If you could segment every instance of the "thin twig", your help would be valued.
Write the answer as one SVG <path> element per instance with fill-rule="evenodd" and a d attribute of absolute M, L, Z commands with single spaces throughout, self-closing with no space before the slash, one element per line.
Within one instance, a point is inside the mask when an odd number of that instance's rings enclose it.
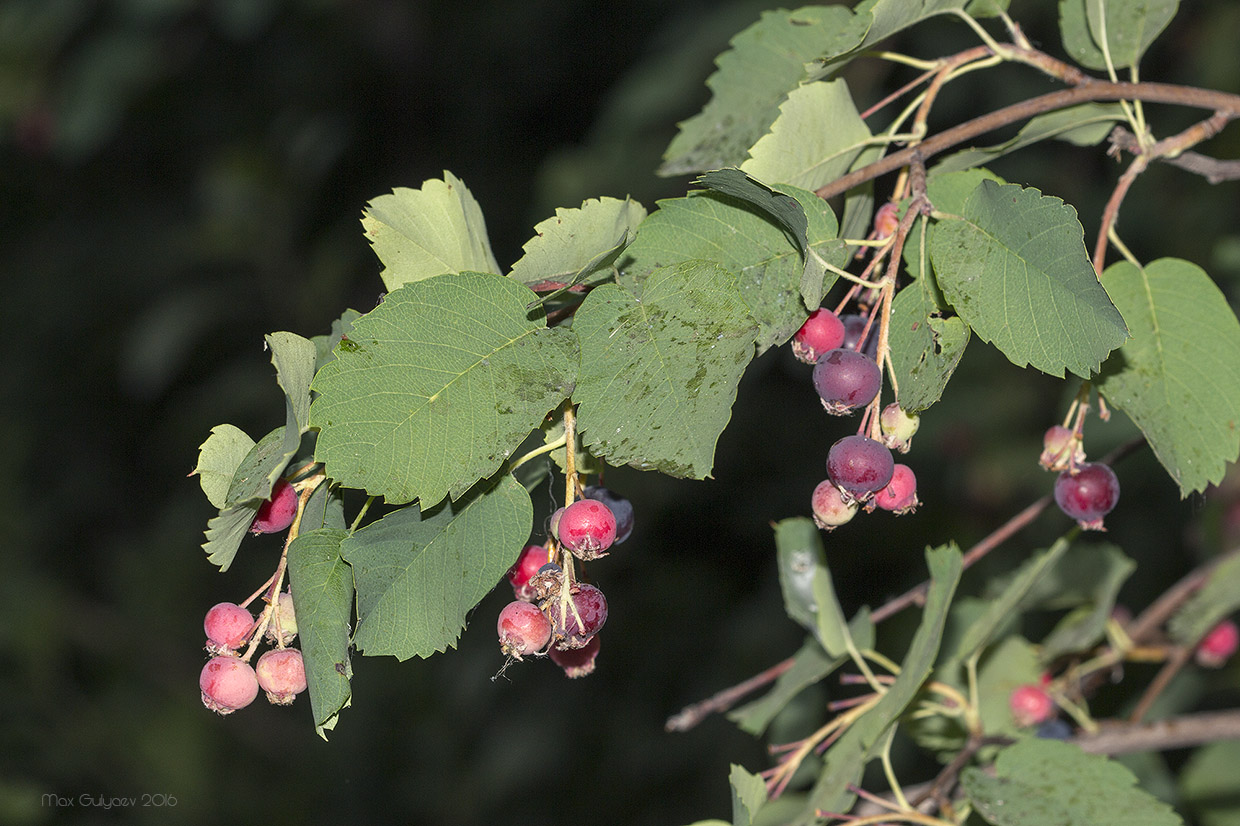
<path fill-rule="evenodd" d="M 790 669 L 795 662 L 795 658 L 789 658 L 738 684 L 719 692 L 707 699 L 686 707 L 678 713 L 668 718 L 665 724 L 665 731 L 686 731 L 694 727 L 709 715 L 727 710 L 742 697 L 759 688 L 768 684 Z"/>

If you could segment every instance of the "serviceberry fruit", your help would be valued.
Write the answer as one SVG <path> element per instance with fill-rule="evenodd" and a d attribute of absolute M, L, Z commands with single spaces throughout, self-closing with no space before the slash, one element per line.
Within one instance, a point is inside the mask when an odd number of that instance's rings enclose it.
<path fill-rule="evenodd" d="M 265 638 L 270 642 L 283 646 L 289 645 L 295 638 L 298 630 L 294 605 L 291 593 L 287 592 L 281 592 L 278 597 L 273 610 L 271 619 L 265 633 Z M 277 628 L 279 636 L 277 640 Z"/>
<path fill-rule="evenodd" d="M 256 698 L 259 686 L 254 670 L 249 664 L 234 656 L 216 656 L 205 664 L 200 674 L 200 687 L 202 701 L 205 707 L 222 715 L 226 715 L 249 705 Z"/>
<path fill-rule="evenodd" d="M 588 640 L 583 647 L 575 649 L 561 649 L 553 647 L 549 652 L 550 658 L 564 670 L 566 676 L 570 678 L 577 678 L 589 675 L 595 670 L 595 663 L 599 649 L 599 637 L 597 634 Z"/>
<path fill-rule="evenodd" d="M 1030 684 L 1025 684 L 1014 689 L 1009 698 L 1009 708 L 1016 724 L 1021 727 L 1031 727 L 1044 722 L 1052 717 L 1055 712 L 1055 703 L 1043 688 Z"/>
<path fill-rule="evenodd" d="M 896 463 L 893 468 L 893 474 L 888 484 L 874 495 L 873 504 L 882 509 L 899 515 L 911 512 L 920 504 L 916 494 L 916 479 L 912 470 L 907 465 Z"/>
<path fill-rule="evenodd" d="M 878 324 L 871 324 L 863 345 L 858 347 L 864 330 L 869 320 L 868 316 L 859 314 L 846 314 L 840 317 L 845 329 L 845 336 L 841 347 L 861 352 L 874 360 L 877 352 Z"/>
<path fill-rule="evenodd" d="M 812 374 L 813 383 L 825 409 L 835 415 L 845 415 L 873 400 L 879 391 L 881 383 L 881 372 L 874 360 L 852 350 L 837 348 L 827 352 L 815 364 Z"/>
<path fill-rule="evenodd" d="M 918 415 L 906 413 L 897 403 L 891 403 L 885 407 L 880 414 L 880 426 L 884 444 L 889 448 L 906 454 L 909 450 L 912 438 L 919 428 L 920 420 Z"/>
<path fill-rule="evenodd" d="M 260 657 L 255 668 L 258 684 L 266 693 L 269 702 L 278 705 L 290 705 L 297 695 L 306 689 L 307 685 L 304 663 L 301 651 L 292 648 L 270 649 Z"/>
<path fill-rule="evenodd" d="M 545 613 L 532 603 L 517 600 L 510 603 L 500 612 L 497 624 L 497 631 L 502 653 L 520 661 L 524 655 L 535 654 L 544 650 L 551 639 L 553 625 Z"/>
<path fill-rule="evenodd" d="M 812 312 L 802 326 L 792 337 L 792 350 L 795 357 L 804 363 L 813 364 L 828 351 L 841 347 L 844 339 L 844 324 L 836 314 L 820 307 Z"/>
<path fill-rule="evenodd" d="M 613 544 L 619 544 L 625 541 L 632 532 L 634 524 L 634 509 L 632 503 L 626 498 L 602 486 L 589 486 L 584 489 L 585 498 L 596 500 L 606 505 L 612 512 L 616 519 L 617 526 L 615 539 Z"/>
<path fill-rule="evenodd" d="M 572 586 L 567 602 L 558 595 L 550 596 L 546 608 L 547 614 L 551 621 L 555 647 L 562 649 L 575 649 L 584 647 L 588 642 L 605 624 L 608 614 L 607 602 L 602 592 L 594 586 L 584 583 L 577 583 Z"/>
<path fill-rule="evenodd" d="M 249 530 L 254 534 L 274 533 L 284 531 L 292 525 L 297 511 L 298 495 L 295 489 L 284 479 L 278 479 L 273 486 L 271 496 L 259 508 Z"/>
<path fill-rule="evenodd" d="M 900 220 L 898 203 L 886 202 L 876 212 L 873 223 L 874 229 L 874 237 L 879 240 L 886 239 L 895 233 L 898 228 Z"/>
<path fill-rule="evenodd" d="M 1039 738 L 1046 739 L 1065 740 L 1070 738 L 1073 733 L 1071 726 L 1065 721 L 1058 717 L 1054 717 L 1039 724 L 1035 732 L 1035 736 Z"/>
<path fill-rule="evenodd" d="M 1196 662 L 1203 667 L 1214 668 L 1220 668 L 1235 654 L 1240 644 L 1240 629 L 1234 621 L 1229 619 L 1221 622 L 1217 625 L 1202 639 L 1194 653 Z"/>
<path fill-rule="evenodd" d="M 536 601 L 540 601 L 555 593 L 559 593 L 563 584 L 563 571 L 560 566 L 553 563 L 548 563 L 543 565 L 531 579 L 529 585 Z"/>
<path fill-rule="evenodd" d="M 1039 464 L 1047 470 L 1062 471 L 1084 464 L 1086 457 L 1080 438 L 1070 429 L 1061 425 L 1054 425 L 1045 432 L 1043 439 L 1043 450 L 1039 458 Z"/>
<path fill-rule="evenodd" d="M 830 531 L 850 521 L 859 509 L 856 502 L 845 502 L 839 489 L 829 479 L 818 483 L 811 496 L 811 510 L 815 524 L 821 529 Z"/>
<path fill-rule="evenodd" d="M 1116 475 L 1109 466 L 1099 463 L 1086 463 L 1077 466 L 1075 473 L 1065 471 L 1059 475 L 1054 485 L 1054 497 L 1057 504 L 1064 513 L 1077 521 L 1082 528 L 1088 530 L 1104 530 L 1103 517 L 1113 509 L 1118 500 L 1120 489 Z"/>
<path fill-rule="evenodd" d="M 207 639 L 207 648 L 214 653 L 228 653 L 244 645 L 254 627 L 255 619 L 249 611 L 234 603 L 222 602 L 209 609 L 204 620 L 204 629 Z"/>
<path fill-rule="evenodd" d="M 531 544 L 524 547 L 517 560 L 511 567 L 507 573 L 507 578 L 513 588 L 515 597 L 519 600 L 531 603 L 536 597 L 534 588 L 530 581 L 547 562 L 548 555 L 547 548 L 540 545 Z"/>
<path fill-rule="evenodd" d="M 827 462 L 827 471 L 830 479 L 844 494 L 845 501 L 865 502 L 875 493 L 881 490 L 891 481 L 894 470 L 894 461 L 889 450 L 878 442 L 860 435 L 851 435 L 838 440 L 829 450 Z"/>
<path fill-rule="evenodd" d="M 561 544 L 580 559 L 589 560 L 604 556 L 614 541 L 617 534 L 617 520 L 611 509 L 596 499 L 580 499 L 567 506 L 561 515 L 556 528 L 556 534 Z"/>

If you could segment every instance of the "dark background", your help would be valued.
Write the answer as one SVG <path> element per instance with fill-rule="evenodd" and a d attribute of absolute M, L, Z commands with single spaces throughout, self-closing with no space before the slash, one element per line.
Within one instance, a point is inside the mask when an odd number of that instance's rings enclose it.
<path fill-rule="evenodd" d="M 598 573 L 612 606 L 597 675 L 570 682 L 546 663 L 527 664 L 492 682 L 501 661 L 492 630 L 503 587 L 479 606 L 458 650 L 426 661 L 355 659 L 354 702 L 327 743 L 315 736 L 306 699 L 285 710 L 259 703 L 224 720 L 203 710 L 194 680 L 203 660 L 201 616 L 212 603 L 245 598 L 272 570 L 279 543 L 254 540 L 221 576 L 198 549 L 211 508 L 188 473 L 211 426 L 228 421 L 257 436 L 284 420 L 262 334 L 280 329 L 319 335 L 345 307 L 369 310 L 383 288 L 357 219 L 369 198 L 452 170 L 481 202 L 500 265 L 511 265 L 536 221 L 588 197 L 632 195 L 646 205 L 685 193 L 687 181 L 652 174 L 678 122 L 701 108 L 714 56 L 769 3 L 638 0 L 610 3 L 352 0 L 11 0 L 0 5 L 0 257 L 7 338 L 0 376 L 0 702 L 0 823 L 249 822 L 675 823 L 728 815 L 727 763 L 764 768 L 764 746 L 717 717 L 689 734 L 663 734 L 666 716 L 791 654 L 801 640 L 781 611 L 769 522 L 805 512 L 828 446 L 854 425 L 824 418 L 802 366 L 776 351 L 753 364 L 719 449 L 714 481 L 683 482 L 615 470 L 607 482 L 636 502 L 638 530 Z M 827 539 L 845 608 L 877 603 L 921 578 L 921 548 L 954 538 L 966 547 L 1051 486 L 1034 464 L 1041 431 L 1060 417 L 1075 386 L 1015 368 L 975 339 L 945 402 L 929 411 L 910 457 L 926 504 L 915 516 L 861 518 Z M 1124 495 L 1107 536 L 1144 564 L 1124 595 L 1136 605 L 1228 538 L 1221 515 L 1239 485 L 1184 501 L 1146 452 L 1120 466 Z M 1121 217 L 1121 233 L 1140 258 L 1179 255 L 1204 266 L 1235 301 L 1240 266 L 1236 184 L 1212 187 L 1181 172 L 1155 166 L 1135 187 Z M 1189 4 L 1149 56 L 1147 77 L 1240 92 L 1240 9 L 1217 0 Z M 1077 205 L 1091 246 L 1099 212 L 1120 167 L 1097 150 L 1057 145 L 997 164 L 996 171 Z M 943 123 L 1054 87 L 1029 69 L 1010 68 L 952 84 L 936 110 Z M 892 45 L 930 58 L 975 43 L 963 25 L 937 21 Z M 1059 53 L 1053 3 L 1014 0 L 1012 12 L 1046 50 Z M 851 71 L 855 97 L 868 103 L 909 77 L 863 61 Z M 1067 526 L 1050 512 L 991 564 L 1000 571 Z M 1096 456 L 1134 433 L 1122 416 L 1088 431 Z M 176 809 L 87 807 L 88 801 L 173 795 Z M 1160 138 L 1201 115 L 1149 107 Z M 1234 126 L 1206 148 L 1217 157 L 1240 157 Z M 913 617 L 890 622 L 889 640 L 899 640 Z M 74 809 L 45 805 L 46 794 L 76 800 Z"/>

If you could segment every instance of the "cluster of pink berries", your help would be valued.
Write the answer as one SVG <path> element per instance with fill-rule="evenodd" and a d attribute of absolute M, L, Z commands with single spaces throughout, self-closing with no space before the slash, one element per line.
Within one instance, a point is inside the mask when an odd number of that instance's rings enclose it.
<path fill-rule="evenodd" d="M 599 646 L 598 633 L 608 618 L 608 604 L 601 590 L 576 578 L 572 557 L 583 562 L 606 556 L 614 545 L 626 540 L 633 527 L 633 507 L 627 500 L 602 487 L 587 487 L 583 497 L 556 511 L 551 517 L 547 544 L 527 544 L 507 575 L 516 599 L 499 612 L 497 630 L 501 651 L 513 661 L 532 655 L 548 655 L 571 679 L 593 673 Z"/>
<path fill-rule="evenodd" d="M 893 403 L 881 410 L 877 429 L 882 441 L 865 436 L 867 422 L 863 419 L 861 433 L 840 439 L 828 450 L 827 478 L 817 485 L 811 496 L 811 509 L 817 526 L 828 531 L 848 522 L 862 506 L 868 512 L 878 508 L 900 515 L 912 511 L 920 504 L 916 494 L 916 477 L 909 466 L 895 462 L 890 450 L 907 453 L 920 420 Z M 865 315 L 843 316 L 821 308 L 813 312 L 791 340 L 794 354 L 802 361 L 813 364 L 812 381 L 825 409 L 833 415 L 846 415 L 872 404 L 881 389 L 881 370 L 875 358 L 876 336 L 871 332 L 872 318 Z"/>
<path fill-rule="evenodd" d="M 260 626 L 248 609 L 237 604 L 225 602 L 213 606 L 206 614 L 203 627 L 207 638 L 206 649 L 212 656 L 200 672 L 200 687 L 203 706 L 224 716 L 249 705 L 262 688 L 271 704 L 288 705 L 307 687 L 303 658 L 300 650 L 286 647 L 298 634 L 292 594 L 283 591 L 273 605 L 264 637 L 276 646 L 263 653 L 253 668 L 241 652 L 251 641 Z"/>
<path fill-rule="evenodd" d="M 1043 436 L 1043 449 L 1038 462 L 1046 469 L 1060 472 L 1053 489 L 1055 502 L 1064 513 L 1075 520 L 1085 530 L 1105 530 L 1102 518 L 1113 509 L 1118 501 L 1120 488 L 1117 476 L 1107 464 L 1087 462 L 1080 428 L 1074 430 L 1062 425 L 1054 425 Z"/>

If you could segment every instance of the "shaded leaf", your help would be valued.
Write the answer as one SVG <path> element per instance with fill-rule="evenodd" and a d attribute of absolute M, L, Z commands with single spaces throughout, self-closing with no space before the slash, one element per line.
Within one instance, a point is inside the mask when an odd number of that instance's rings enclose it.
<path fill-rule="evenodd" d="M 1171 637 L 1180 645 L 1194 645 L 1222 620 L 1240 608 L 1240 556 L 1232 556 L 1219 563 L 1213 570 L 1200 590 L 1189 599 L 1170 620 L 1168 627 Z"/>
<path fill-rule="evenodd" d="M 335 358 L 335 350 L 340 341 L 350 333 L 352 328 L 352 322 L 361 315 L 357 310 L 347 309 L 339 318 L 332 322 L 330 333 L 314 337 L 310 340 L 314 343 L 316 353 L 315 374 L 325 364 Z"/>
<path fill-rule="evenodd" d="M 579 284 L 610 268 L 619 252 L 633 239 L 637 227 L 646 216 L 646 210 L 632 199 L 605 198 L 585 200 L 581 207 L 572 209 L 558 208 L 553 216 L 534 226 L 535 234 L 524 246 L 524 255 L 513 266 L 509 276 L 529 286 L 544 281 L 563 282 L 568 285 Z"/>
<path fill-rule="evenodd" d="M 1103 70 L 1107 68 L 1105 45 L 1113 66 L 1118 70 L 1136 65 L 1145 52 L 1174 16 L 1178 8 L 1179 0 L 1059 0 L 1060 29 L 1066 51 L 1076 62 L 1089 69 Z"/>
<path fill-rule="evenodd" d="M 729 778 L 732 796 L 733 826 L 751 826 L 754 817 L 767 799 L 765 783 L 762 778 L 747 771 L 737 764 L 731 764 Z"/>
<path fill-rule="evenodd" d="M 211 504 L 218 509 L 224 509 L 227 504 L 227 494 L 237 469 L 256 443 L 243 431 L 230 424 L 221 424 L 213 428 L 208 438 L 199 448 L 199 457 L 195 468 L 191 475 L 198 475 L 201 488 Z"/>
<path fill-rule="evenodd" d="M 296 440 L 291 446 L 286 427 L 279 427 L 269 432 L 252 447 L 235 471 L 226 499 L 226 506 L 230 507 L 255 500 L 263 501 L 270 497 L 272 486 L 296 450 L 299 440 L 296 433 L 292 434 Z"/>
<path fill-rule="evenodd" d="M 1136 562 L 1125 555 L 1118 547 L 1104 542 L 1090 547 L 1101 563 L 1099 576 L 1086 582 L 1090 594 L 1085 603 L 1069 612 L 1041 642 L 1040 659 L 1043 664 L 1049 664 L 1065 654 L 1087 650 L 1103 639 L 1106 625 L 1112 614 L 1120 589 L 1137 568 Z"/>
<path fill-rule="evenodd" d="M 892 302 L 889 333 L 890 355 L 895 372 L 900 406 L 908 412 L 915 413 L 926 409 L 939 400 L 948 381 L 959 363 L 969 339 L 969 329 L 959 317 L 944 316 L 944 308 L 939 306 L 937 293 L 932 278 L 923 276 L 901 289 Z"/>
<path fill-rule="evenodd" d="M 293 333 L 285 332 L 275 332 L 264 337 L 272 352 L 272 363 L 277 372 L 277 382 L 284 392 L 288 408 L 288 420 L 286 424 L 286 433 L 291 432 L 299 436 L 307 429 L 310 400 L 310 387 L 316 368 L 316 350 L 313 342 Z"/>
<path fill-rule="evenodd" d="M 1012 139 L 989 146 L 964 149 L 947 156 L 933 166 L 932 173 L 946 173 L 982 166 L 997 158 L 1047 139 L 1061 140 L 1080 146 L 1095 145 L 1106 139 L 1115 124 L 1124 122 L 1123 110 L 1118 103 L 1085 103 L 1040 115 L 1029 120 Z"/>
<path fill-rule="evenodd" d="M 208 561 L 220 567 L 221 572 L 227 571 L 258 510 L 260 500 L 253 500 L 246 503 L 225 508 L 216 516 L 209 520 L 205 534 L 206 542 L 201 546 L 208 556 Z"/>
<path fill-rule="evenodd" d="M 1037 649 L 1023 637 L 1012 635 L 1004 638 L 987 654 L 978 674 L 978 711 L 984 732 L 988 735 L 1009 736 L 1013 737 L 1027 735 L 1029 731 L 1018 726 L 1011 713 L 1010 696 L 1015 689 L 1023 685 L 1038 685 L 1044 670 Z"/>

